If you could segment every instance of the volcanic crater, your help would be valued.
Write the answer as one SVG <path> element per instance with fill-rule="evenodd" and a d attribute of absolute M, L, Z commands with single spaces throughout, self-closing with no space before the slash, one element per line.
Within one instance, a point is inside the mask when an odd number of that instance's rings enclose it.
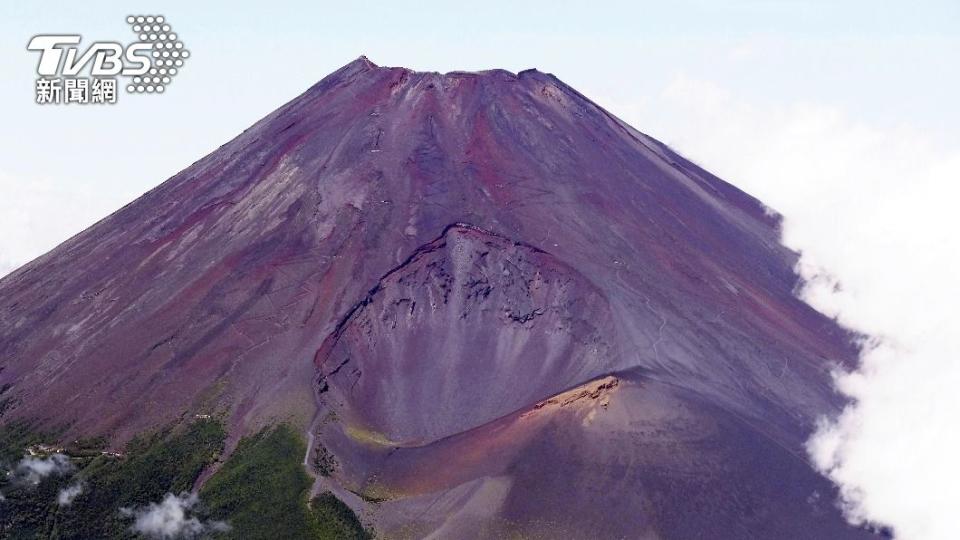
<path fill-rule="evenodd" d="M 386 538 L 870 538 L 871 532 L 848 525 L 836 505 L 836 489 L 810 466 L 804 446 L 820 415 L 836 413 L 845 403 L 831 385 L 831 368 L 855 365 L 859 351 L 853 335 L 797 298 L 796 254 L 783 246 L 776 212 L 614 116 L 552 75 L 535 70 L 434 73 L 378 66 L 362 56 L 331 74 L 230 141 L 125 207 L 0 280 L 0 383 L 4 423 L 23 418 L 62 428 L 64 439 L 103 435 L 117 448 L 134 436 L 189 416 L 214 412 L 226 420 L 228 456 L 241 437 L 278 422 L 294 426 L 311 441 L 305 463 L 316 476 L 315 492 L 331 489 Z"/>

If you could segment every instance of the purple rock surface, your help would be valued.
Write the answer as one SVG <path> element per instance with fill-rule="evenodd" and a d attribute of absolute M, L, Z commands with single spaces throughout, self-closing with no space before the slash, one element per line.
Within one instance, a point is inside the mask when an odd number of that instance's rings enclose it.
<path fill-rule="evenodd" d="M 335 490 L 386 538 L 860 538 L 870 533 L 847 526 L 835 504 L 835 489 L 808 464 L 803 445 L 819 415 L 836 412 L 844 403 L 831 389 L 830 368 L 855 365 L 858 349 L 846 331 L 796 298 L 795 254 L 780 244 L 777 215 L 762 204 L 622 122 L 550 74 L 538 72 L 427 73 L 377 66 L 362 57 L 330 75 L 211 154 L 49 253 L 0 280 L 0 396 L 7 405 L 2 421 L 26 417 L 69 428 L 66 436 L 104 434 L 116 443 L 192 413 L 227 412 L 231 441 L 272 422 L 292 422 L 310 433 L 311 453 L 324 449 L 337 464 L 315 487 Z"/>

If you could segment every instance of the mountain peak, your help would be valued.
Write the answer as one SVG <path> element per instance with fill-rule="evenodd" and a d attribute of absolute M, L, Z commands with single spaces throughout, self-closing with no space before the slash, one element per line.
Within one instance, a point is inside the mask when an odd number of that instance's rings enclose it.
<path fill-rule="evenodd" d="M 379 66 L 373 62 L 365 55 L 358 56 L 358 58 L 347 64 L 347 66 L 356 65 L 360 67 L 373 68 L 378 68 Z"/>
<path fill-rule="evenodd" d="M 423 71 L 400 66 L 381 66 L 373 62 L 364 54 L 346 64 L 332 74 L 345 73 L 355 73 L 380 70 L 406 73 L 412 75 L 448 78 L 462 77 L 505 76 L 516 79 L 527 76 L 542 75 L 553 76 L 539 71 L 535 68 L 528 68 L 515 73 L 505 69 L 495 68 L 471 71 L 467 70 L 454 70 L 446 72 L 433 71 L 429 70 Z"/>
<path fill-rule="evenodd" d="M 829 382 L 832 366 L 853 364 L 858 353 L 845 330 L 795 297 L 797 255 L 781 245 L 776 222 L 760 202 L 627 125 L 555 77 L 536 71 L 423 72 L 378 66 L 362 55 L 173 178 L 0 282 L 0 415 L 64 427 L 65 439 L 103 435 L 117 443 L 205 411 L 222 411 L 232 440 L 282 420 L 300 429 L 309 443 L 306 465 L 327 454 L 336 466 L 322 482 L 371 517 L 385 536 L 492 537 L 683 538 L 708 529 L 715 537 L 820 538 L 858 538 L 832 503 L 830 484 L 799 457 L 817 418 L 844 406 Z"/>

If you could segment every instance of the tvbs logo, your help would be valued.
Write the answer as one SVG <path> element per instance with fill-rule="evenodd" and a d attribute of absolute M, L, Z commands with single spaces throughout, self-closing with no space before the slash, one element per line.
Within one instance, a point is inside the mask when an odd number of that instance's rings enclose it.
<path fill-rule="evenodd" d="M 39 77 L 36 82 L 36 102 L 40 104 L 59 104 L 116 103 L 117 97 L 118 77 L 124 77 L 127 93 L 159 94 L 164 92 L 190 54 L 163 16 L 130 16 L 125 19 L 139 39 L 126 45 L 110 41 L 95 42 L 81 50 L 81 36 L 75 34 L 35 35 L 26 46 L 28 50 L 41 53 L 37 69 Z"/>

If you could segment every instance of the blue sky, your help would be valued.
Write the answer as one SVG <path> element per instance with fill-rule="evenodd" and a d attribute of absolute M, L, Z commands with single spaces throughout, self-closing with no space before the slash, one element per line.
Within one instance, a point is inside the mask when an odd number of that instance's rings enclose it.
<path fill-rule="evenodd" d="M 26 262 L 199 159 L 336 68 L 363 54 L 378 64 L 433 71 L 536 68 L 551 72 L 644 132 L 658 138 L 786 215 L 784 243 L 804 253 L 800 269 L 811 285 L 801 293 L 811 304 L 854 328 L 882 338 L 882 345 L 865 353 L 861 371 L 837 375 L 838 386 L 859 401 L 839 419 L 827 419 L 810 444 L 811 459 L 847 494 L 849 518 L 894 524 L 899 538 L 938 539 L 955 537 L 955 487 L 960 484 L 960 430 L 955 419 L 960 416 L 960 352 L 957 345 L 960 264 L 955 203 L 960 191 L 960 1 L 892 2 L 873 1 L 477 2 L 458 8 L 451 2 L 229 2 L 218 8 L 211 2 L 5 2 L 0 20 L 0 276 Z M 193 55 L 163 96 L 122 95 L 114 107 L 34 105 L 37 56 L 24 48 L 33 34 L 80 33 L 87 40 L 133 40 L 124 18 L 129 14 L 164 14 Z"/>
<path fill-rule="evenodd" d="M 232 2 L 218 9 L 208 2 L 8 2 L 0 19 L 3 84 L 0 88 L 0 116 L 18 128 L 0 133 L 0 171 L 13 176 L 48 175 L 142 191 L 218 145 L 344 63 L 364 53 L 376 63 L 439 71 L 500 67 L 516 71 L 533 66 L 553 73 L 655 136 L 670 138 L 656 110 L 626 114 L 615 106 L 636 107 L 681 74 L 715 81 L 754 102 L 817 101 L 833 103 L 879 125 L 909 124 L 956 140 L 960 108 L 943 106 L 959 93 L 960 3 L 808 2 L 593 2 L 482 2 L 463 9 L 454 3 L 278 2 Z M 28 39 L 36 33 L 75 32 L 87 39 L 130 39 L 123 17 L 129 12 L 162 11 L 195 55 L 164 97 L 126 98 L 110 112 L 81 107 L 52 109 L 31 105 L 37 55 L 24 50 Z M 119 154 L 113 163 L 103 165 L 88 159 L 95 141 L 107 136 Z M 45 159 L 38 140 L 52 136 L 62 140 L 60 165 Z M 71 165 L 80 159 L 89 162 L 82 172 Z"/>
<path fill-rule="evenodd" d="M 878 129 L 916 129 L 946 147 L 960 142 L 960 108 L 951 104 L 960 91 L 960 2 L 827 2 L 692 1 L 664 2 L 481 2 L 458 8 L 453 2 L 325 2 L 291 1 L 213 3 L 175 0 L 161 2 L 7 2 L 0 17 L 0 115 L 8 129 L 0 130 L 0 194 L 8 203 L 0 229 L 13 236 L 29 229 L 30 238 L 0 245 L 0 271 L 22 263 L 195 161 L 344 63 L 364 54 L 378 64 L 439 71 L 502 68 L 517 71 L 531 67 L 551 72 L 645 132 L 684 149 L 684 139 L 703 126 L 686 126 L 680 119 L 690 108 L 662 100 L 664 90 L 681 78 L 706 81 L 755 106 L 774 108 L 806 101 L 836 107 Z M 33 104 L 37 54 L 24 49 L 31 36 L 40 33 L 80 33 L 86 41 L 132 39 L 124 16 L 133 13 L 163 13 L 194 55 L 164 96 L 122 96 L 115 107 L 44 107 Z M 51 197 L 50 206 L 71 208 L 49 219 L 23 209 Z"/>
<path fill-rule="evenodd" d="M 907 124 L 957 140 L 960 108 L 944 106 L 960 93 L 960 35 L 960 3 L 808 2 L 533 2 L 482 2 L 462 9 L 453 3 L 278 2 L 232 2 L 218 9 L 208 2 L 8 2 L 0 19 L 1 69 L 0 116 L 19 129 L 0 133 L 0 172 L 14 177 L 45 175 L 135 191 L 146 189 L 206 153 L 333 70 L 363 53 L 379 64 L 441 71 L 501 67 L 515 71 L 532 67 L 551 72 L 653 135 L 670 140 L 669 121 L 661 112 L 641 105 L 681 74 L 718 82 L 751 102 L 773 104 L 803 100 L 831 103 L 879 126 Z M 87 40 L 131 38 L 123 19 L 128 12 L 162 11 L 195 55 L 165 96 L 123 99 L 111 112 L 81 107 L 52 109 L 31 105 L 36 56 L 24 47 L 34 33 L 77 32 Z M 117 155 L 111 164 L 89 159 L 101 138 L 110 138 Z M 51 136 L 61 141 L 58 160 L 44 159 L 46 149 L 37 142 Z M 87 162 L 81 171 L 72 164 Z"/>

